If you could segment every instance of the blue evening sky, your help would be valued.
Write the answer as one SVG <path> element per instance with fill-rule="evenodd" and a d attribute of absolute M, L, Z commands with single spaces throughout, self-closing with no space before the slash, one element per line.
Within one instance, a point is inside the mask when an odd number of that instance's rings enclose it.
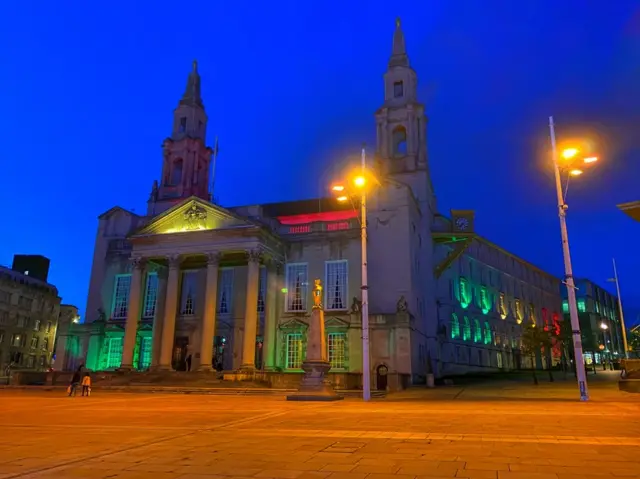
<path fill-rule="evenodd" d="M 640 255 L 637 248 L 640 226 L 615 208 L 618 203 L 640 199 L 640 8 L 637 0 L 429 0 L 394 2 L 375 0 L 206 1 L 172 2 L 162 1 L 61 2 L 24 0 L 3 5 L 0 39 L 0 119 L 2 167 L 0 263 L 10 265 L 13 253 L 40 253 L 52 258 L 50 281 L 58 286 L 64 302 L 76 304 L 84 312 L 98 215 L 116 204 L 143 213 L 153 180 L 160 176 L 162 140 L 171 133 L 172 113 L 183 91 L 193 58 L 199 61 L 204 99 L 209 119 L 209 144 L 219 135 L 220 149 L 216 194 L 224 206 L 315 197 L 336 161 L 357 152 L 362 142 L 375 143 L 373 114 L 383 100 L 382 78 L 390 52 L 395 16 L 402 17 L 409 55 L 419 78 L 419 94 L 429 114 L 430 163 L 440 210 L 476 209 L 476 229 L 492 241 L 555 274 L 562 275 L 562 260 L 553 182 L 547 159 L 548 115 L 555 115 L 559 135 L 589 134 L 602 157 L 602 164 L 569 186 L 569 229 L 576 276 L 587 277 L 605 286 L 612 275 L 611 258 L 616 257 L 629 321 L 640 311 Z"/>

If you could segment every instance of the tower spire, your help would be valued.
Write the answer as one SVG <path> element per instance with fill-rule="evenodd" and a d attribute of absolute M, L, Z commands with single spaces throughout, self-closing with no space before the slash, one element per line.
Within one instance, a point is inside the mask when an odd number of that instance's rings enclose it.
<path fill-rule="evenodd" d="M 200 77 L 197 68 L 197 62 L 195 59 L 192 64 L 192 70 L 188 77 L 186 88 L 179 105 L 198 106 L 204 109 L 201 96 Z"/>
<path fill-rule="evenodd" d="M 403 32 L 401 26 L 401 21 L 399 17 L 396 20 L 396 27 L 394 33 L 393 39 L 392 54 L 389 63 L 389 67 L 402 66 L 409 67 L 409 60 L 406 51 L 405 40 Z"/>

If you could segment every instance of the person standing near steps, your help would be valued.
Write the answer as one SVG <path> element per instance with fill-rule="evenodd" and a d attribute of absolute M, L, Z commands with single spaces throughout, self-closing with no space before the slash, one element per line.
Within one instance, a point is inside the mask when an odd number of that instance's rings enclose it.
<path fill-rule="evenodd" d="M 85 372 L 85 374 L 82 380 L 82 392 L 81 396 L 89 396 L 91 391 L 91 377 L 89 373 L 90 372 Z"/>
<path fill-rule="evenodd" d="M 74 373 L 69 387 L 68 394 L 69 397 L 74 396 L 76 395 L 76 391 L 81 379 L 81 367 L 79 367 Z"/>

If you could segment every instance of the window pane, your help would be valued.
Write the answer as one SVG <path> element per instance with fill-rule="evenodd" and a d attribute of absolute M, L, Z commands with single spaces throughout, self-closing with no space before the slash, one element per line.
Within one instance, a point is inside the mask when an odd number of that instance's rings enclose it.
<path fill-rule="evenodd" d="M 286 311 L 307 311 L 307 305 L 308 282 L 307 271 L 307 263 L 296 263 L 294 264 L 288 264 L 286 268 L 286 282 L 287 286 L 286 301 Z"/>
<path fill-rule="evenodd" d="M 183 274 L 182 290 L 181 309 L 181 315 L 193 315 L 195 312 L 195 301 L 196 287 L 197 273 L 194 271 L 185 271 Z"/>
<path fill-rule="evenodd" d="M 232 300 L 234 276 L 234 272 L 233 268 L 224 268 L 220 270 L 218 293 L 218 313 L 223 314 L 230 314 L 232 311 Z"/>
<path fill-rule="evenodd" d="M 131 275 L 116 275 L 114 289 L 113 298 L 112 319 L 126 319 L 127 315 L 130 287 Z"/>
<path fill-rule="evenodd" d="M 260 267 L 259 284 L 258 296 L 257 309 L 258 313 L 263 314 L 265 311 L 265 300 L 267 277 L 267 269 L 263 266 Z"/>
<path fill-rule="evenodd" d="M 302 334 L 298 333 L 292 334 L 287 334 L 287 347 L 286 368 L 291 369 L 300 369 L 302 364 L 302 358 L 303 354 L 302 349 Z"/>
<path fill-rule="evenodd" d="M 326 276 L 325 281 L 325 309 L 330 310 L 342 310 L 347 309 L 348 293 L 348 264 L 347 260 L 342 260 L 338 261 L 329 261 L 325 263 Z"/>
<path fill-rule="evenodd" d="M 327 342 L 328 352 L 328 359 L 332 369 L 344 369 L 345 367 L 346 333 L 329 333 Z"/>
<path fill-rule="evenodd" d="M 155 315 L 157 296 L 158 282 L 158 278 L 157 273 L 149 273 L 147 276 L 143 314 L 143 318 L 153 318 Z"/>
<path fill-rule="evenodd" d="M 107 368 L 116 368 L 120 367 L 123 349 L 123 338 L 111 338 L 109 341 Z"/>

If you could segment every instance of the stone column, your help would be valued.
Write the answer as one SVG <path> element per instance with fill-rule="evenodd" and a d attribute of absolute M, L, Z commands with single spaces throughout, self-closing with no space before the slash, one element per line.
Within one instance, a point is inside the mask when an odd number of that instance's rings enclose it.
<path fill-rule="evenodd" d="M 151 368 L 155 368 L 159 365 L 162 340 L 162 328 L 164 316 L 167 286 L 168 269 L 160 266 L 157 272 L 158 280 L 158 287 L 156 299 L 155 315 L 154 315 L 152 331 L 152 353 Z"/>
<path fill-rule="evenodd" d="M 179 276 L 180 270 L 180 257 L 174 256 L 169 258 L 169 267 L 165 305 L 164 315 L 162 329 L 162 336 L 160 352 L 160 359 L 158 366 L 158 370 L 170 370 L 174 345 L 176 317 L 178 302 Z"/>
<path fill-rule="evenodd" d="M 120 369 L 127 370 L 134 369 L 133 361 L 134 351 L 136 343 L 137 332 L 141 309 L 142 283 L 144 264 L 141 258 L 134 258 L 130 285 L 129 298 L 123 345 L 123 350 Z"/>
<path fill-rule="evenodd" d="M 217 297 L 218 283 L 219 263 L 222 256 L 218 253 L 210 253 L 207 259 L 207 267 L 205 293 L 205 301 L 200 334 L 200 346 L 198 363 L 195 365 L 198 371 L 212 371 L 212 366 L 213 344 L 216 326 L 216 317 Z"/>
<path fill-rule="evenodd" d="M 280 262 L 273 260 L 268 263 L 267 268 L 266 303 L 264 331 L 263 352 L 263 361 L 265 370 L 273 370 L 276 366 L 276 352 L 277 330 L 277 306 L 278 296 L 279 274 L 281 266 Z"/>
<path fill-rule="evenodd" d="M 258 315 L 257 310 L 258 291 L 259 287 L 260 253 L 256 251 L 247 251 L 248 263 L 248 269 L 244 329 L 243 346 L 241 369 L 251 371 L 255 370 L 255 353 Z"/>

